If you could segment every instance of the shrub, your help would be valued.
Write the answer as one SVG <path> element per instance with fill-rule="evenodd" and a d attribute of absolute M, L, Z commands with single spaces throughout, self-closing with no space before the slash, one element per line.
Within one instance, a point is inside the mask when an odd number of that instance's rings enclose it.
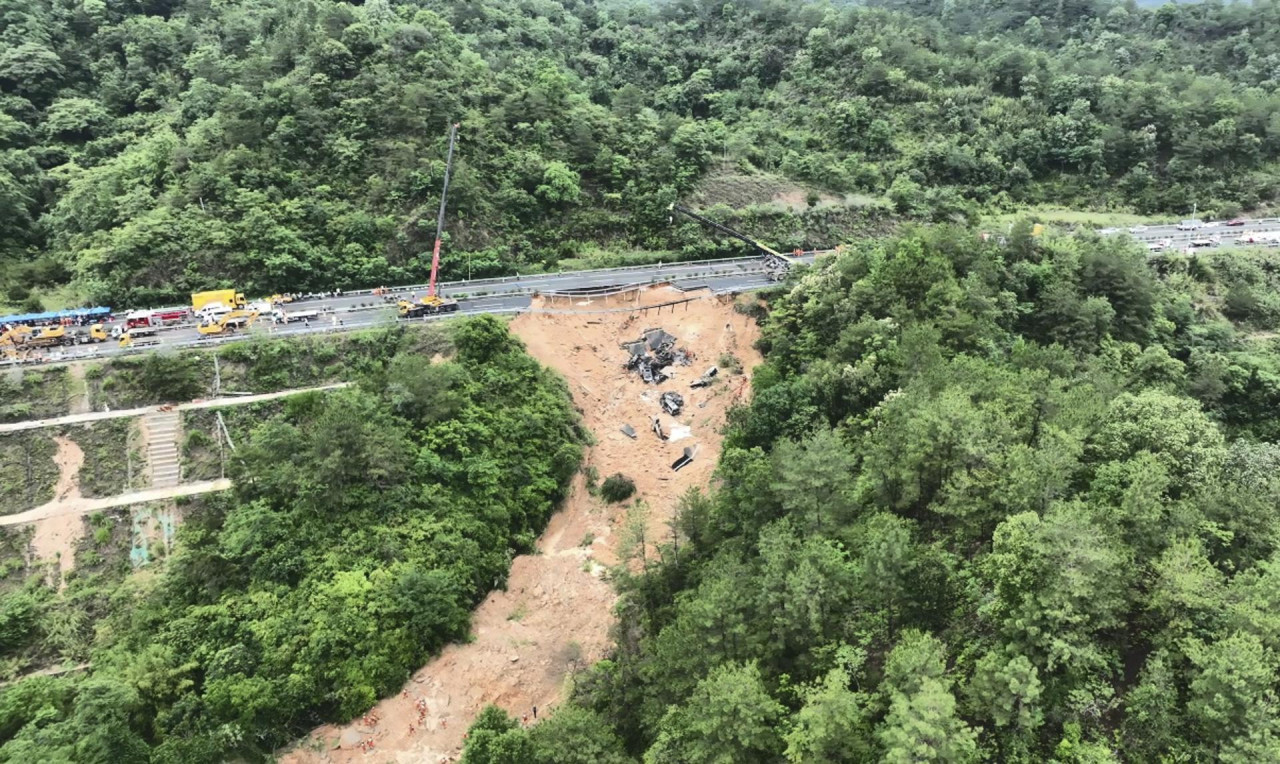
<path fill-rule="evenodd" d="M 606 478 L 601 487 L 600 494 L 607 502 L 616 503 L 624 501 L 632 496 L 635 492 L 635 485 L 633 480 L 619 472 Z"/>

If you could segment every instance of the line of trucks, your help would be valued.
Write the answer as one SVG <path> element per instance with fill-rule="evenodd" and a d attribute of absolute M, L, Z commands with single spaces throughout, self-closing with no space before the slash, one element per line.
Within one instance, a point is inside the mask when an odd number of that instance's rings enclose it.
<path fill-rule="evenodd" d="M 236 290 L 226 289 L 193 294 L 191 308 L 182 307 L 129 311 L 120 324 L 108 327 L 104 321 L 84 326 L 57 325 L 34 327 L 24 324 L 0 327 L 0 354 L 12 358 L 20 358 L 26 351 L 116 341 L 120 347 L 142 346 L 159 343 L 157 333 L 162 328 L 185 323 L 195 317 L 198 332 L 203 336 L 223 334 L 250 326 L 262 316 L 278 324 L 310 321 L 322 315 L 320 310 L 286 311 L 282 306 L 292 301 L 291 296 L 279 295 L 251 304 Z"/>

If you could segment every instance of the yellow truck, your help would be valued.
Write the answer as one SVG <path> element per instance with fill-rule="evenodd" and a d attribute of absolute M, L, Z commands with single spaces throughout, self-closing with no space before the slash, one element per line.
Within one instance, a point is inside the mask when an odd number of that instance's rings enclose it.
<path fill-rule="evenodd" d="M 198 313 L 212 311 L 227 312 L 245 307 L 247 303 L 244 293 L 239 293 L 232 289 L 222 289 L 191 294 L 193 312 Z"/>
<path fill-rule="evenodd" d="M 107 341 L 109 339 L 109 335 L 103 323 L 97 323 L 89 326 L 87 330 L 78 334 L 76 338 L 77 343 L 84 344 L 94 344 Z"/>

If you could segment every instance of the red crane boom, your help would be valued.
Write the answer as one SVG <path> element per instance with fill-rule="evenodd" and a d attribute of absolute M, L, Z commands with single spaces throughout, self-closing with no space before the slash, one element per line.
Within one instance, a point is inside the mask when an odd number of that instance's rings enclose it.
<path fill-rule="evenodd" d="M 437 229 L 434 243 L 428 293 L 428 298 L 433 298 L 437 296 L 437 280 L 439 267 L 441 243 L 448 190 L 457 131 L 459 124 L 455 122 L 450 128 L 448 152 L 444 180 L 437 221 Z"/>

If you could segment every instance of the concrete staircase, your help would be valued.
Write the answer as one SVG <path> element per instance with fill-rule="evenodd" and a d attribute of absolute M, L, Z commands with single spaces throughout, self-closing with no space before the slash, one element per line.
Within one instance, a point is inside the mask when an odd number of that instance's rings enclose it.
<path fill-rule="evenodd" d="M 144 418 L 143 425 L 147 431 L 148 452 L 147 456 L 152 488 L 164 488 L 178 485 L 181 480 L 181 471 L 179 447 L 181 431 L 181 414 L 177 411 L 151 413 Z"/>

